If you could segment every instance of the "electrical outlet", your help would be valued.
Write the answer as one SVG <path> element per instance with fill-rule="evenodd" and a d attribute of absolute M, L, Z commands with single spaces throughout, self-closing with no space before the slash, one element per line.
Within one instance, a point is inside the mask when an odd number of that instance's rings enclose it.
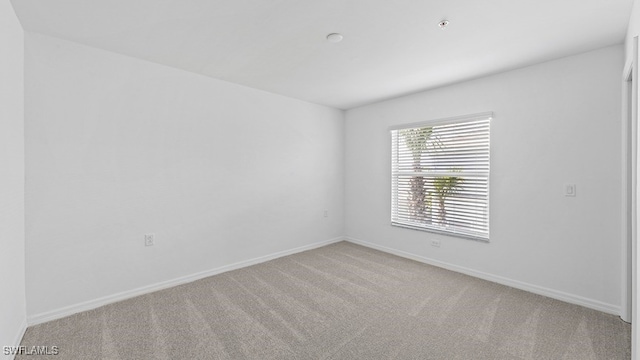
<path fill-rule="evenodd" d="M 155 241 L 155 236 L 153 233 L 149 233 L 144 235 L 145 242 L 145 246 L 153 246 Z"/>
<path fill-rule="evenodd" d="M 568 197 L 575 197 L 576 195 L 576 185 L 574 184 L 565 184 L 564 189 L 564 195 Z"/>
<path fill-rule="evenodd" d="M 431 240 L 431 246 L 436 247 L 440 248 L 439 247 L 441 246 L 441 241 L 439 240 Z"/>
<path fill-rule="evenodd" d="M 328 216 L 328 210 L 324 210 L 324 215 L 323 215 L 326 219 Z"/>

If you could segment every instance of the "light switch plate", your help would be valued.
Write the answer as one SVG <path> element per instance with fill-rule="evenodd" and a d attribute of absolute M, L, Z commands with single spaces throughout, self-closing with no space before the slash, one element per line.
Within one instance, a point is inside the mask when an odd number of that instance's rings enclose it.
<path fill-rule="evenodd" d="M 144 235 L 145 242 L 145 246 L 153 246 L 155 242 L 155 234 L 151 233 L 150 233 Z"/>

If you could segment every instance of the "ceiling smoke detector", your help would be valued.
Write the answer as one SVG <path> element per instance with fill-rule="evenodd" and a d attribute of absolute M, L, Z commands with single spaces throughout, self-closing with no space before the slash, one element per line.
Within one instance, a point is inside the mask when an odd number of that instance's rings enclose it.
<path fill-rule="evenodd" d="M 338 43 L 342 41 L 344 36 L 338 33 L 332 33 L 327 35 L 327 40 L 332 43 Z"/>
<path fill-rule="evenodd" d="M 449 25 L 449 21 L 447 20 L 443 20 L 439 22 L 438 26 L 442 29 L 444 30 Z"/>

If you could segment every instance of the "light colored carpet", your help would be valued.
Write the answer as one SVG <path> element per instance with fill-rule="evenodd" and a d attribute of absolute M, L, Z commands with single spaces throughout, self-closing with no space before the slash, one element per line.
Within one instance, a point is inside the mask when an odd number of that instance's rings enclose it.
<path fill-rule="evenodd" d="M 35 356 L 39 358 L 73 359 L 426 359 L 630 359 L 630 326 L 617 317 L 405 259 L 349 243 L 341 242 L 124 301 L 29 328 L 22 342 L 24 346 L 59 346 L 58 356 Z M 34 356 L 18 356 L 17 359 L 30 359 Z"/>

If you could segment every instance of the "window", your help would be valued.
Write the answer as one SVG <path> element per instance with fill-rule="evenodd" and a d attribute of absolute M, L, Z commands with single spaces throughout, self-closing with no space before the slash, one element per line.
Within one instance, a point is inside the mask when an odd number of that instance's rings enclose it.
<path fill-rule="evenodd" d="M 392 225 L 428 231 L 438 232 L 487 241 L 489 240 L 489 199 L 490 121 L 493 113 L 486 113 L 400 126 L 391 129 L 392 145 L 392 200 L 391 219 Z"/>

